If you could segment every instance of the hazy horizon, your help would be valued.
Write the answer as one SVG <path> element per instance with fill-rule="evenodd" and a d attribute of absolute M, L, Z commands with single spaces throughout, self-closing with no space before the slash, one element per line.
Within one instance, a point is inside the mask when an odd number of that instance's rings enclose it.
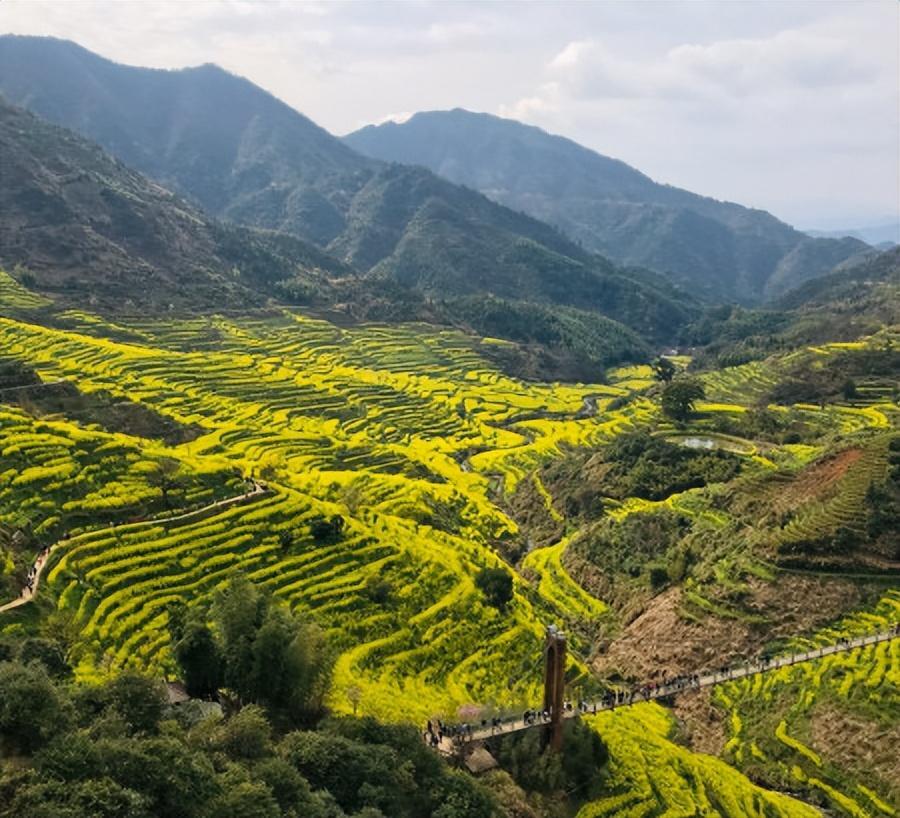
<path fill-rule="evenodd" d="M 537 126 L 629 164 L 658 181 L 765 210 L 802 229 L 851 230 L 898 222 L 900 215 L 900 65 L 897 34 L 900 5 L 889 1 L 838 2 L 550 3 L 242 2 L 27 2 L 7 0 L 0 5 L 0 32 L 67 38 L 107 58 L 132 65 L 177 68 L 211 62 L 253 81 L 335 134 L 420 111 L 459 107 L 504 116 Z"/>

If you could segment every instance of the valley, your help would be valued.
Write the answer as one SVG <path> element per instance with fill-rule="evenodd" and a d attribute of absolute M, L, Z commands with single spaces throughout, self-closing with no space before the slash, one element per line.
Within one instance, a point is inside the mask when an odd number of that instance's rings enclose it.
<path fill-rule="evenodd" d="M 645 70 L 604 52 L 595 20 L 642 4 L 572 4 L 537 36 L 531 78 L 518 90 L 495 69 L 509 54 L 486 48 L 466 24 L 381 32 L 373 64 L 359 62 L 372 21 L 492 12 L 503 4 L 207 3 L 161 9 L 84 42 L 127 41 L 140 26 L 165 26 L 166 49 L 143 39 L 125 64 L 32 29 L 70 36 L 105 7 L 111 20 L 136 4 L 60 4 L 44 19 L 0 32 L 0 818 L 898 818 L 900 805 L 900 248 L 802 233 L 766 211 L 659 183 L 629 165 L 530 124 L 461 108 L 395 115 L 428 87 L 429 107 L 449 98 L 416 60 L 438 63 L 465 39 L 465 100 L 501 82 L 493 110 L 550 122 L 600 148 L 611 138 L 657 171 L 723 191 L 760 191 L 746 201 L 854 219 L 883 206 L 885 170 L 862 172 L 892 134 L 860 124 L 831 101 L 891 87 L 846 64 L 846 84 L 823 82 L 846 53 L 879 60 L 869 38 L 835 33 L 805 52 L 812 26 L 756 41 L 740 26 L 710 47 L 690 43 L 717 4 L 658 5 L 652 30 L 673 40 Z M 789 149 L 783 120 L 791 107 L 830 115 Z M 806 106 L 771 106 L 769 84 L 781 77 Z M 542 4 L 519 4 L 524 12 L 504 37 L 548 11 Z M 33 5 L 11 1 L 0 13 L 26 20 Z M 784 4 L 752 10 L 761 31 Z M 306 31 L 360 13 L 365 24 Z M 838 137 L 849 121 L 861 131 L 839 150 Z M 178 27 L 196 37 L 190 51 L 179 51 Z M 277 16 L 280 30 L 244 49 Z M 302 101 L 332 132 L 292 106 Z M 380 91 L 403 76 L 389 105 Z M 549 51 L 557 27 L 571 33 Z"/>

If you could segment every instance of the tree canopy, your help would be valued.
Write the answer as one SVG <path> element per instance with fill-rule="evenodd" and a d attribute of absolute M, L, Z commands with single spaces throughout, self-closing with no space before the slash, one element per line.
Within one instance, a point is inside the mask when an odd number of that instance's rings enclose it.
<path fill-rule="evenodd" d="M 679 421 L 686 420 L 694 410 L 695 402 L 705 397 L 705 390 L 701 381 L 695 378 L 688 377 L 676 378 L 665 387 L 662 393 L 661 402 L 662 411 L 669 417 Z"/>

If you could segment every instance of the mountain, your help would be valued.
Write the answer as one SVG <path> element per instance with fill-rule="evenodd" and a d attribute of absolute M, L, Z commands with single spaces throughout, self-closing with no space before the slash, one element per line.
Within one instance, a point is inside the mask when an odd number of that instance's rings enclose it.
<path fill-rule="evenodd" d="M 501 298 L 567 305 L 600 312 L 661 340 L 667 337 L 691 315 L 690 300 L 667 285 L 663 289 L 592 254 L 544 223 L 500 205 L 479 193 L 454 184 L 423 168 L 386 163 L 362 156 L 297 112 L 248 81 L 209 65 L 172 72 L 117 65 L 70 42 L 43 38 L 0 36 L 0 90 L 11 100 L 100 144 L 122 161 L 179 192 L 215 216 L 256 227 L 284 231 L 313 242 L 357 269 L 436 298 L 489 294 Z"/>
<path fill-rule="evenodd" d="M 374 158 L 422 165 L 452 181 L 478 190 L 496 201 L 554 225 L 593 252 L 601 253 L 620 263 L 648 267 L 670 274 L 680 283 L 711 300 L 758 303 L 829 270 L 839 262 L 867 248 L 859 239 L 832 240 L 811 238 L 765 212 L 717 200 L 658 183 L 623 162 L 600 155 L 572 141 L 511 120 L 457 109 L 418 113 L 402 124 L 392 122 L 366 127 L 345 137 L 346 144 Z"/>
<path fill-rule="evenodd" d="M 0 99 L 0 266 L 19 268 L 29 285 L 72 303 L 93 303 L 120 308 L 217 307 L 261 304 L 284 283 L 321 280 L 326 275 L 347 275 L 348 267 L 295 238 L 216 223 L 184 201 L 109 156 L 103 150 L 68 130 L 55 126 Z"/>
<path fill-rule="evenodd" d="M 808 281 L 783 295 L 766 308 L 720 307 L 711 308 L 683 331 L 680 343 L 697 349 L 693 362 L 694 367 L 730 367 L 753 361 L 761 361 L 773 355 L 834 342 L 853 342 L 881 334 L 890 339 L 900 324 L 900 246 L 885 252 L 872 251 L 841 264 L 828 274 Z"/>

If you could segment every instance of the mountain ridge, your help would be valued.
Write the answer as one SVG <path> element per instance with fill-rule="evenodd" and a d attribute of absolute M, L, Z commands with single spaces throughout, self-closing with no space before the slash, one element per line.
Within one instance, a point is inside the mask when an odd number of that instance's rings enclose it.
<path fill-rule="evenodd" d="M 403 122 L 367 126 L 344 137 L 349 145 L 371 156 L 395 162 L 400 157 L 482 192 L 507 206 L 527 212 L 558 227 L 588 248 L 621 263 L 648 267 L 671 274 L 679 283 L 699 290 L 711 299 L 758 303 L 827 270 L 868 246 L 853 239 L 835 245 L 808 237 L 763 210 L 749 208 L 658 183 L 620 160 L 604 156 L 569 139 L 517 121 L 459 109 L 419 112 Z M 802 264 L 788 257 L 802 245 Z"/>
<path fill-rule="evenodd" d="M 289 236 L 276 237 L 253 229 L 217 223 L 159 185 L 143 177 L 86 140 L 0 99 L 0 180 L 0 262 L 11 268 L 20 266 L 39 289 L 76 304 L 89 303 L 167 309 L 176 305 L 219 307 L 260 306 L 282 281 L 300 277 L 319 282 L 326 275 L 346 275 L 350 270 L 317 249 Z"/>

